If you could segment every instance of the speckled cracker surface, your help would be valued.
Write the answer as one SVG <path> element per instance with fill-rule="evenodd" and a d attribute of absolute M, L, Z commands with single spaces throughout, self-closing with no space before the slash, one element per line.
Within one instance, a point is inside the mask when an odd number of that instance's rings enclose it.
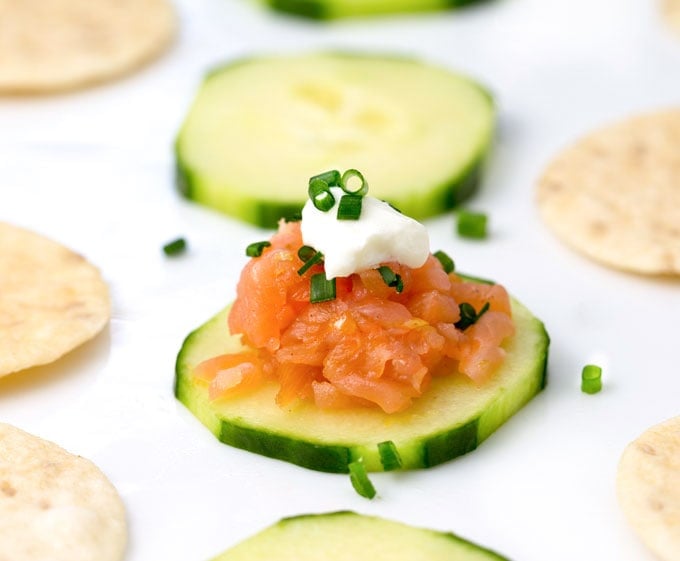
<path fill-rule="evenodd" d="M 5 424 L 0 424 L 0 561 L 119 561 L 123 558 L 127 539 L 127 532 L 124 507 L 117 492 L 101 471 L 90 461 L 67 452 L 58 446 Z"/>
<path fill-rule="evenodd" d="M 71 89 L 110 79 L 133 70 L 160 54 L 169 44 L 175 33 L 175 14 L 168 0 L 0 0 L 0 93 L 21 94 Z"/>
<path fill-rule="evenodd" d="M 680 108 L 663 111 L 637 116 L 596 131 L 565 150 L 550 163 L 539 181 L 537 199 L 540 212 L 546 224 L 562 240 L 580 252 L 608 266 L 639 273 L 662 275 L 680 275 Z"/>
<path fill-rule="evenodd" d="M 619 465 L 617 481 L 617 492 L 620 505 L 629 522 L 646 545 L 663 561 L 678 561 L 680 557 L 680 417 L 676 417 L 649 429 L 627 447 L 623 454 Z"/>
<path fill-rule="evenodd" d="M 93 337 L 103 329 L 110 317 L 110 304 L 108 288 L 97 269 L 83 257 L 55 242 L 30 231 L 0 221 L 0 376 L 53 361 Z"/>

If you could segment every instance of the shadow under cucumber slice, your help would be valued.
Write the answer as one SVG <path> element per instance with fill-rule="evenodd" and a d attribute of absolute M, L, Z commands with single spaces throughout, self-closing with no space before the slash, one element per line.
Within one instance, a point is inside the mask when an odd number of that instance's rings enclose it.
<path fill-rule="evenodd" d="M 361 458 L 368 471 L 383 471 L 378 444 L 387 441 L 393 442 L 402 460 L 402 469 L 427 468 L 441 463 L 473 450 L 545 386 L 549 338 L 542 323 L 523 305 L 513 299 L 513 316 L 517 332 L 504 346 L 508 354 L 503 364 L 487 384 L 479 388 L 461 374 L 434 378 L 428 390 L 406 411 L 389 415 L 377 409 L 359 408 L 340 410 L 321 410 L 312 404 L 300 404 L 292 410 L 280 408 L 275 402 L 277 384 L 272 382 L 251 394 L 213 402 L 209 400 L 207 387 L 193 379 L 192 369 L 204 359 L 241 349 L 239 337 L 228 334 L 226 308 L 187 337 L 177 358 L 175 388 L 176 397 L 221 441 L 236 447 L 319 471 L 347 473 L 351 462 Z"/>
<path fill-rule="evenodd" d="M 475 192 L 492 140 L 495 123 L 495 108 L 491 96 L 481 85 L 449 70 L 404 57 L 332 53 L 317 53 L 292 56 L 271 56 L 240 60 L 216 69 L 206 76 L 179 132 L 175 145 L 177 185 L 185 197 L 234 217 L 263 227 L 275 227 L 279 219 L 297 214 L 305 201 L 309 170 L 358 169 L 371 180 L 371 195 L 388 201 L 409 216 L 419 220 L 445 212 Z"/>

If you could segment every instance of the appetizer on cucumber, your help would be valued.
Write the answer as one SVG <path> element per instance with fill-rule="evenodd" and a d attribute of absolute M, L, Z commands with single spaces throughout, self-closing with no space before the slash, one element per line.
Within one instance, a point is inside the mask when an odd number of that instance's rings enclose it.
<path fill-rule="evenodd" d="M 356 166 L 373 179 L 373 196 L 388 201 L 416 220 L 442 213 L 471 194 L 479 182 L 482 165 L 491 145 L 495 119 L 494 103 L 486 90 L 474 81 L 438 67 L 407 58 L 333 53 L 318 53 L 293 56 L 266 57 L 241 60 L 213 70 L 206 76 L 176 139 L 177 182 L 181 192 L 190 199 L 259 226 L 274 227 L 280 218 L 297 215 L 305 202 L 299 186 L 307 180 L 310 169 Z"/>
<path fill-rule="evenodd" d="M 175 395 L 224 443 L 320 471 L 347 472 L 352 461 L 360 460 L 368 471 L 430 467 L 472 450 L 544 387 L 549 339 L 542 323 L 498 285 L 469 281 L 453 272 L 453 261 L 441 251 L 430 255 L 426 228 L 383 202 L 365 195 L 367 185 L 362 175 L 352 169 L 343 175 L 334 170 L 312 178 L 301 222 L 281 222 L 278 232 L 269 240 L 253 244 L 246 250 L 251 259 L 242 272 L 235 302 L 188 336 L 177 358 Z"/>
<path fill-rule="evenodd" d="M 284 519 L 217 556 L 211 561 L 247 561 L 270 558 L 280 561 L 304 561 L 360 559 L 370 558 L 374 561 L 508 561 L 505 557 L 453 534 L 410 526 L 402 523 L 372 516 L 361 515 L 348 511 L 330 513 L 303 515 Z"/>

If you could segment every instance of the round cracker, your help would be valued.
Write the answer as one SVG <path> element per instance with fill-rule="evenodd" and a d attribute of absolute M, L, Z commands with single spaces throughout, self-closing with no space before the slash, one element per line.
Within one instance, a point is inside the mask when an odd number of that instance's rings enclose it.
<path fill-rule="evenodd" d="M 102 472 L 90 461 L 67 452 L 58 446 L 6 424 L 0 424 L 0 545 L 0 560 L 43 561 L 121 561 L 128 540 L 124 508 L 118 493 Z"/>
<path fill-rule="evenodd" d="M 168 0 L 0 0 L 0 93 L 37 93 L 75 88 L 106 80 L 131 71 L 160 54 L 167 46 L 174 35 L 176 26 L 174 12 Z"/>
<path fill-rule="evenodd" d="M 559 238 L 577 250 L 604 264 L 629 271 L 648 274 L 680 274 L 680 147 L 680 109 L 673 109 L 634 117 L 594 132 L 561 153 L 547 168 L 538 183 L 537 200 L 543 219 Z"/>
<path fill-rule="evenodd" d="M 53 361 L 93 337 L 103 329 L 110 317 L 110 303 L 108 289 L 98 270 L 81 256 L 55 242 L 30 231 L 0 222 L 0 376 Z"/>
<path fill-rule="evenodd" d="M 680 0 L 661 0 L 661 5 L 662 13 L 669 25 L 677 31 L 680 32 Z"/>
<path fill-rule="evenodd" d="M 663 561 L 678 561 L 680 557 L 680 417 L 676 417 L 649 429 L 625 449 L 618 467 L 617 492 L 620 505 L 629 522 L 646 545 Z"/>

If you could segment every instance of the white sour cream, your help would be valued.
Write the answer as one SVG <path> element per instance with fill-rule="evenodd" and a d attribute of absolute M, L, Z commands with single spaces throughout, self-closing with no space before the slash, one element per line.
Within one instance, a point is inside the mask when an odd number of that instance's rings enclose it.
<path fill-rule="evenodd" d="M 324 212 L 316 208 L 311 200 L 307 201 L 302 211 L 301 231 L 304 243 L 323 253 L 327 278 L 341 277 L 376 267 L 382 263 L 393 261 L 415 268 L 422 266 L 429 256 L 429 238 L 426 228 L 417 221 L 398 212 L 385 202 L 369 196 L 363 197 L 361 214 L 359 220 L 337 220 L 337 207 L 344 192 L 341 188 L 333 187 L 331 191 L 335 199 L 335 204 L 329 211 Z"/>

